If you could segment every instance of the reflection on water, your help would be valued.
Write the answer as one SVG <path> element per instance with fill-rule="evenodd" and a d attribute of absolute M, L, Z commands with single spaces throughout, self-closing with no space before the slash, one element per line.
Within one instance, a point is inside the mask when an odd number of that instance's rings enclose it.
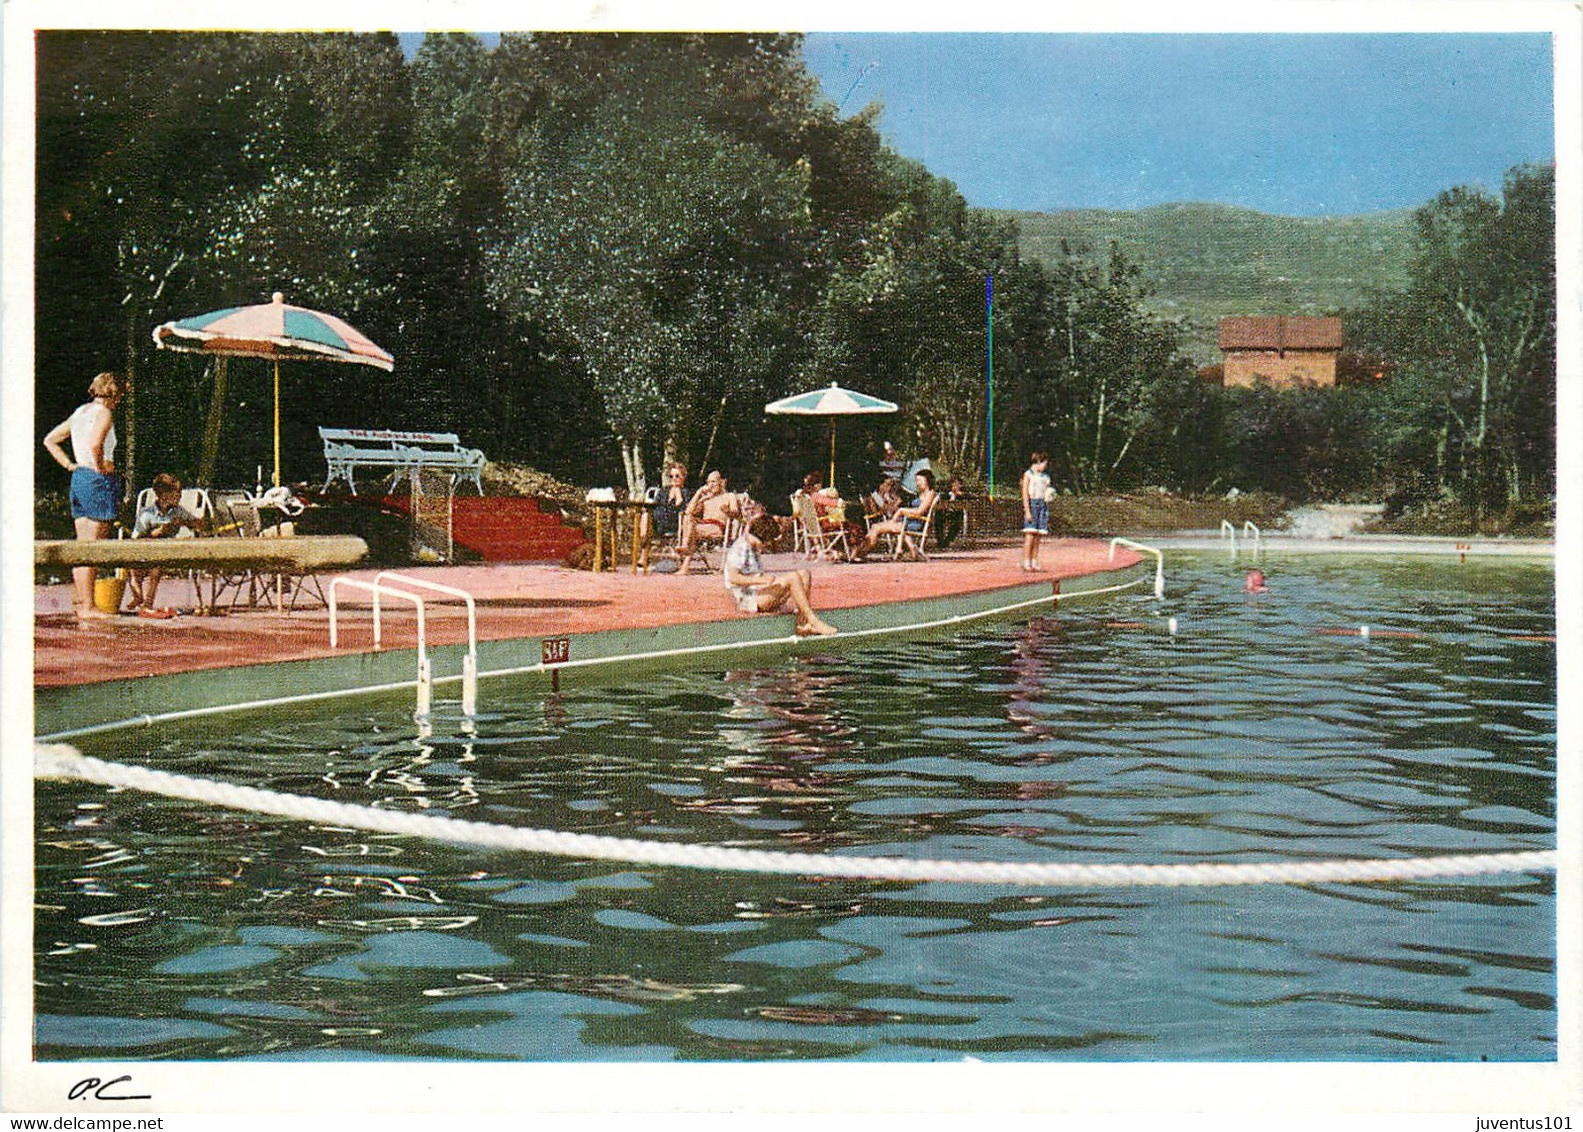
<path fill-rule="evenodd" d="M 1160 890 L 1040 890 L 823 880 L 643 868 L 478 851 L 235 813 L 73 783 L 38 783 L 37 1048 L 41 1058 L 1012 1059 L 1554 1059 L 1553 884 L 1548 874 L 1379 885 Z M 793 658 L 772 667 L 668 673 L 610 688 L 568 681 L 555 696 L 489 682 L 474 733 L 444 713 L 420 736 L 395 700 L 109 737 L 85 752 L 347 802 L 508 824 L 722 845 L 1017 861 L 1245 861 L 1551 848 L 1554 839 L 1555 671 L 1550 568 L 1289 559 L 1267 563 L 1271 592 L 1244 595 L 1235 565 L 1207 558 L 1173 564 L 1167 602 L 1115 597 L 961 635 Z"/>

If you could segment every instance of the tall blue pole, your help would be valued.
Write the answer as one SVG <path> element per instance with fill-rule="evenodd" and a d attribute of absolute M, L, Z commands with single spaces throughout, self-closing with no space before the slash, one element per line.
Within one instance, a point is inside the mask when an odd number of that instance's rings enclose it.
<path fill-rule="evenodd" d="M 994 494 L 994 422 L 993 399 L 993 276 L 991 272 L 987 277 L 986 302 L 987 369 L 988 373 L 987 405 L 988 419 L 987 429 L 988 443 L 988 491 L 991 499 Z"/>

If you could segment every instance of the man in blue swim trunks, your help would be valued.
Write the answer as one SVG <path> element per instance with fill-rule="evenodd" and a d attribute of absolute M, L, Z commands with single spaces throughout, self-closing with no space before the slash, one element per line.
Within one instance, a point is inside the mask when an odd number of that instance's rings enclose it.
<path fill-rule="evenodd" d="M 77 538 L 84 541 L 103 539 L 117 515 L 121 487 L 114 471 L 114 457 L 117 441 L 112 414 L 124 395 L 120 381 L 113 373 L 103 372 L 95 377 L 89 387 L 90 398 L 44 438 L 43 444 L 57 463 L 71 473 L 70 503 Z M 109 612 L 98 610 L 94 603 L 94 587 L 97 571 L 92 566 L 74 567 L 77 618 L 82 622 L 115 616 Z M 73 453 L 69 458 L 62 445 L 69 437 Z"/>

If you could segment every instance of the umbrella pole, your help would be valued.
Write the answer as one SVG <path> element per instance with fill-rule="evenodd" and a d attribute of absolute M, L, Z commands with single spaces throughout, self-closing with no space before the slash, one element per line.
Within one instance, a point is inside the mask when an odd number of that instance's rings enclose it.
<path fill-rule="evenodd" d="M 835 419 L 832 415 L 830 419 L 830 453 L 829 476 L 827 483 L 831 488 L 835 488 Z"/>
<path fill-rule="evenodd" d="M 280 469 L 280 413 L 279 368 L 278 361 L 274 361 L 274 380 L 273 453 L 273 475 L 272 486 L 279 487 L 281 482 Z"/>

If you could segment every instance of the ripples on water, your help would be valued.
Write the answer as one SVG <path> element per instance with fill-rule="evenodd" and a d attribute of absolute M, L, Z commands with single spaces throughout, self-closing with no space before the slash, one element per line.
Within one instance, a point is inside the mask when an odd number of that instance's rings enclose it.
<path fill-rule="evenodd" d="M 1553 878 L 1525 875 L 1383 885 L 1087 891 L 815 880 L 644 868 L 492 853 L 317 827 L 71 783 L 37 785 L 37 1049 L 40 1057 L 347 1059 L 1223 1059 L 1554 1060 L 1556 1031 Z M 423 742 L 397 700 L 121 735 L 85 752 L 313 796 L 523 826 L 802 851 L 1012 860 L 1159 863 L 1406 855 L 1554 847 L 1555 686 L 1553 575 L 1548 566 L 1275 558 L 1271 594 L 1244 596 L 1237 567 L 1208 557 L 1170 562 L 1167 602 L 1109 597 L 957 636 L 805 656 L 746 670 L 673 672 L 617 688 L 569 682 L 557 697 L 486 681 L 477 738 L 443 716 Z"/>

